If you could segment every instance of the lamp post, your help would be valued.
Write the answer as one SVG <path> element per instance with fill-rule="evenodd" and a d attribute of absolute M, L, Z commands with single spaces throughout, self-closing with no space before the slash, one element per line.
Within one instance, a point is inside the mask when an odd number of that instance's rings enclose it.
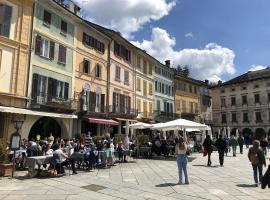
<path fill-rule="evenodd" d="M 15 162 L 16 150 L 19 150 L 20 146 L 20 144 L 21 136 L 18 131 L 22 128 L 23 122 L 24 121 L 15 120 L 14 123 L 14 128 L 16 129 L 16 133 L 15 131 L 11 136 L 10 141 L 10 150 L 13 150 L 14 151 L 13 156 L 13 164 L 12 173 L 12 177 L 13 179 L 15 168 Z"/>

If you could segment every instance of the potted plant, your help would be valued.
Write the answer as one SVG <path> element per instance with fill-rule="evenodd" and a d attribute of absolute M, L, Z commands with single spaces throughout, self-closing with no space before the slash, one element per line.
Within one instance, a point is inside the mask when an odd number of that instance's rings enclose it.
<path fill-rule="evenodd" d="M 8 158 L 8 146 L 6 140 L 5 141 L 2 137 L 0 140 L 0 176 L 11 176 L 12 174 L 12 162 L 11 164 Z"/>

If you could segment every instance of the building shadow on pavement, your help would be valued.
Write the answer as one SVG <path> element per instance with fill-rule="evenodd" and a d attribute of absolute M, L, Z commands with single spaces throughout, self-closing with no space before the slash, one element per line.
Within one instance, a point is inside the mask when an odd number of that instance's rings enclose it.
<path fill-rule="evenodd" d="M 175 186 L 178 184 L 176 183 L 164 183 L 162 184 L 156 185 L 156 187 L 170 187 Z"/>
<path fill-rule="evenodd" d="M 235 186 L 245 188 L 253 188 L 257 186 L 254 184 L 238 184 Z"/>
<path fill-rule="evenodd" d="M 209 166 L 201 164 L 196 164 L 191 166 L 199 167 L 203 167 L 216 168 L 220 166 L 218 165 L 213 165 Z"/>

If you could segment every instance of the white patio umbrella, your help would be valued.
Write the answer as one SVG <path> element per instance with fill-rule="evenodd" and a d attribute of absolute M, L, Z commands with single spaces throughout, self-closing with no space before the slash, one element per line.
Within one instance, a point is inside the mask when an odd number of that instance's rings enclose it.
<path fill-rule="evenodd" d="M 205 130 L 207 129 L 207 125 L 202 124 L 195 122 L 183 119 L 179 118 L 181 119 L 178 119 L 161 124 L 158 125 L 158 128 L 152 127 L 152 129 L 157 129 L 169 131 L 167 130 L 183 130 L 185 128 L 193 128 L 201 130 Z"/>
<path fill-rule="evenodd" d="M 129 125 L 129 128 L 132 129 L 145 129 L 150 128 L 153 126 L 150 124 L 145 123 L 141 122 L 137 122 L 139 123 L 136 123 Z M 126 128 L 126 126 L 123 127 Z"/>

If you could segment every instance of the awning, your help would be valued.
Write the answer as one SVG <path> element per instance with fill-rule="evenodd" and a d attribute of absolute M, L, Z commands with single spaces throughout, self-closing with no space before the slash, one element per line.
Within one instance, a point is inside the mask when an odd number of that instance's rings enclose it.
<path fill-rule="evenodd" d="M 62 118 L 73 119 L 77 118 L 77 115 L 65 114 L 54 113 L 46 112 L 36 111 L 25 109 L 12 107 L 0 106 L 0 112 L 12 113 L 21 114 L 29 115 L 42 116 L 51 117 Z"/>
<path fill-rule="evenodd" d="M 134 122 L 138 122 L 138 121 L 133 119 L 119 118 L 115 118 L 116 120 L 123 121 L 127 121 Z"/>
<path fill-rule="evenodd" d="M 117 125 L 120 124 L 116 121 L 110 119 L 106 119 L 94 118 L 86 118 L 88 119 L 90 123 L 100 124 L 109 125 Z"/>

